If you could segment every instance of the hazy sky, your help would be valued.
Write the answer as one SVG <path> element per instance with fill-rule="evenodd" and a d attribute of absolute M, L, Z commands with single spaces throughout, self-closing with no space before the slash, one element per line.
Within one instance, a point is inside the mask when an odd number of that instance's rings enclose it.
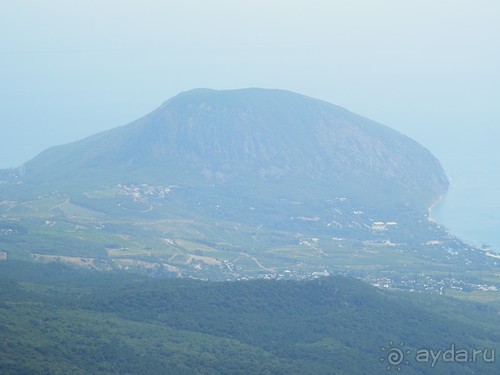
<path fill-rule="evenodd" d="M 455 232 L 477 241 L 488 241 L 500 249 L 498 230 L 500 223 L 500 176 L 498 172 L 500 129 L 500 2 L 496 0 L 324 0 L 214 0 L 119 0 L 0 0 L 0 168 L 19 166 L 47 147 L 76 140 L 103 130 L 125 124 L 149 112 L 166 100 L 182 91 L 202 87 L 221 89 L 256 87 L 288 89 L 329 101 L 394 128 L 418 140 L 438 157 L 454 182 L 444 207 L 443 220 Z"/>

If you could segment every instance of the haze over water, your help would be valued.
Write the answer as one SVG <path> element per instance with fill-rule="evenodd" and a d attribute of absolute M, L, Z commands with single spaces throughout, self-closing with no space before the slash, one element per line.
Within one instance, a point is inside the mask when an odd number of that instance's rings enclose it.
<path fill-rule="evenodd" d="M 452 167 L 447 169 L 457 171 L 453 173 L 448 172 L 451 179 L 450 189 L 444 198 L 432 211 L 433 219 L 447 227 L 451 233 L 457 236 L 466 242 L 476 246 L 488 245 L 496 251 L 500 253 L 500 175 L 494 172 L 485 157 L 490 155 L 482 153 L 466 160 L 457 159 Z"/>

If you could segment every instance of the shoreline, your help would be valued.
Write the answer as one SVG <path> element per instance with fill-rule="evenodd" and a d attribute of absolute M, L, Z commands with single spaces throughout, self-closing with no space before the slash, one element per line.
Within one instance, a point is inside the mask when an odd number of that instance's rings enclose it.
<path fill-rule="evenodd" d="M 434 223 L 439 224 L 436 220 L 433 219 L 432 214 L 432 210 L 439 204 L 444 200 L 446 193 L 445 193 L 441 195 L 429 206 L 428 211 L 428 219 L 429 221 Z"/>
<path fill-rule="evenodd" d="M 453 182 L 451 178 L 452 177 L 447 176 L 446 177 L 448 181 L 448 185 L 445 192 L 438 196 L 438 198 L 429 206 L 428 211 L 428 219 L 429 221 L 434 223 L 439 224 L 436 220 L 433 219 L 432 214 L 432 210 L 439 204 L 443 201 L 445 197 L 449 192 L 452 186 Z"/>
<path fill-rule="evenodd" d="M 444 228 L 450 235 L 458 239 L 464 243 L 477 249 L 490 254 L 495 257 L 500 256 L 500 245 L 495 245 L 496 241 L 490 241 L 483 239 L 479 240 L 477 238 L 473 240 L 470 235 L 464 236 L 463 234 L 460 234 L 455 230 L 449 227 L 448 224 L 442 222 L 436 219 L 432 216 L 432 212 L 434 208 L 438 205 L 443 202 L 448 192 L 446 192 L 438 197 L 428 208 L 428 220 L 433 223 Z M 486 245 L 486 248 L 482 247 Z M 463 239 L 465 237 L 468 239 Z"/>

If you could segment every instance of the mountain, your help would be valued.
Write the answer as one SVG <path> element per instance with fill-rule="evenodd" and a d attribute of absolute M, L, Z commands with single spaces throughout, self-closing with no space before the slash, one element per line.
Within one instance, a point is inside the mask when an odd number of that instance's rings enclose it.
<path fill-rule="evenodd" d="M 15 171 L 0 171 L 0 258 L 47 262 L 62 262 L 86 268 L 133 270 L 156 276 L 187 277 L 216 280 L 255 278 L 311 278 L 328 274 L 348 274 L 378 285 L 407 290 L 467 290 L 479 292 L 500 287 L 495 256 L 465 244 L 428 218 L 428 207 L 447 190 L 448 181 L 438 161 L 421 145 L 400 133 L 329 103 L 286 91 L 258 89 L 223 91 L 199 89 L 177 95 L 149 114 L 131 123 L 70 144 L 50 148 Z"/>
<path fill-rule="evenodd" d="M 130 124 L 69 144 L 48 149 L 17 170 L 0 171 L 0 322 L 0 373 L 177 373 L 181 374 L 314 373 L 386 373 L 391 370 L 416 374 L 497 373 L 495 365 L 481 358 L 463 364 L 463 349 L 469 354 L 478 348 L 491 354 L 499 342 L 498 319 L 500 280 L 497 255 L 466 245 L 428 218 L 428 206 L 447 190 L 448 182 L 438 161 L 422 146 L 402 134 L 331 104 L 286 91 L 250 89 L 233 91 L 193 90 L 172 98 L 150 114 Z M 437 366 L 414 355 L 420 350 L 442 352 Z M 462 363 L 449 363 L 442 358 L 451 349 L 459 348 Z M 447 296 L 487 303 L 458 302 Z M 352 278 L 364 280 L 378 290 Z"/>
<path fill-rule="evenodd" d="M 259 200 L 259 196 L 300 200 L 348 197 L 367 206 L 386 204 L 426 208 L 447 190 L 448 181 L 437 159 L 427 150 L 411 139 L 391 129 L 331 104 L 287 91 L 259 89 L 249 89 L 222 91 L 199 89 L 177 95 L 146 116 L 127 125 L 104 132 L 74 143 L 50 148 L 25 164 L 24 182 L 49 189 L 80 186 L 87 188 L 119 183 L 159 183 L 189 186 L 197 191 L 215 186 L 223 195 L 229 192 Z"/>

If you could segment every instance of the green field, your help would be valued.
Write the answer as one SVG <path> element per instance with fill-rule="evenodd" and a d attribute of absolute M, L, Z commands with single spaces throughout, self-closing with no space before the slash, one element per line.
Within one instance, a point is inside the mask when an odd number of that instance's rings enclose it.
<path fill-rule="evenodd" d="M 413 212 L 387 215 L 392 224 L 384 224 L 379 215 L 375 218 L 354 209 L 345 202 L 336 200 L 308 205 L 280 200 L 268 206 L 258 206 L 241 199 L 232 206 L 220 206 L 216 195 L 210 194 L 203 198 L 191 195 L 180 187 L 172 188 L 144 185 L 133 186 L 120 185 L 73 195 L 58 193 L 46 194 L 28 202 L 4 201 L 0 206 L 0 252 L 8 259 L 30 260 L 38 262 L 62 262 L 78 267 L 108 270 L 115 269 L 160 274 L 218 280 L 232 280 L 252 278 L 312 278 L 319 274 L 345 274 L 357 277 L 376 285 L 405 290 L 432 290 L 436 293 L 448 292 L 459 295 L 474 292 L 488 300 L 497 300 L 500 287 L 498 267 L 491 257 L 458 241 L 441 228 Z"/>

